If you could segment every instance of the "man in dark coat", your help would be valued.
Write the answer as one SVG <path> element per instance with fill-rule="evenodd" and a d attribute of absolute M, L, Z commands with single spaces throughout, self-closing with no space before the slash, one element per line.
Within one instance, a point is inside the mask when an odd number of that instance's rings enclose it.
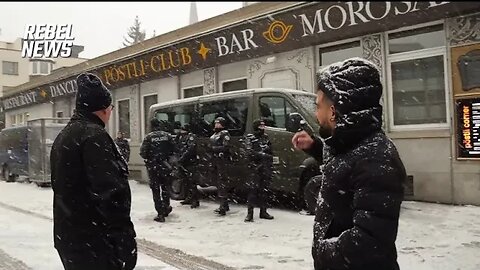
<path fill-rule="evenodd" d="M 115 142 L 118 147 L 120 151 L 120 152 L 125 159 L 127 163 L 129 162 L 130 154 L 130 146 L 128 140 L 124 138 L 124 135 L 122 131 L 118 131 L 117 133 L 117 137 L 115 140 Z"/>
<path fill-rule="evenodd" d="M 53 204 L 54 218 L 54 244 L 66 270 L 83 270 L 87 269 L 108 270 L 117 270 L 134 269 L 137 260 L 136 235 L 130 216 L 131 202 L 131 193 L 128 181 L 128 168 L 113 140 L 104 128 L 110 117 L 113 108 L 111 104 L 112 100 L 110 92 L 96 75 L 87 73 L 79 75 L 77 79 L 78 90 L 76 98 L 76 110 L 69 123 L 59 134 L 55 140 L 50 153 L 52 187 L 54 192 Z"/>
<path fill-rule="evenodd" d="M 270 220 L 274 218 L 267 211 L 266 199 L 267 195 L 267 189 L 271 182 L 273 174 L 273 153 L 271 143 L 269 138 L 265 131 L 265 122 L 260 119 L 256 119 L 253 123 L 253 134 L 247 134 L 244 140 L 244 147 L 246 151 L 248 162 L 248 167 L 251 171 L 251 177 L 247 180 L 248 190 L 248 206 L 247 215 L 244 221 L 247 222 L 253 222 L 254 206 L 257 205 L 260 209 L 259 217 L 262 219 L 266 219 Z"/>
<path fill-rule="evenodd" d="M 395 243 L 397 235 L 400 208 L 403 197 L 403 185 L 406 175 L 404 166 L 394 145 L 382 130 L 382 107 L 379 103 L 382 93 L 379 71 L 373 63 L 360 58 L 353 58 L 328 66 L 320 72 L 317 85 L 316 116 L 320 125 L 319 133 L 324 142 L 322 183 L 317 204 L 314 226 L 314 237 L 312 249 L 315 270 L 341 269 L 358 270 L 399 270 Z M 314 156 L 320 156 L 321 143 L 304 132 L 298 132 L 291 141 L 297 149 L 302 149 Z"/>
<path fill-rule="evenodd" d="M 164 121 L 160 121 L 155 118 L 151 120 L 151 131 L 143 140 L 140 150 L 140 156 L 144 159 L 150 181 L 150 186 L 157 215 L 154 220 L 158 222 L 165 222 L 165 217 L 167 217 L 172 210 L 170 203 L 170 195 L 169 188 L 171 181 L 172 166 L 170 165 L 169 160 L 174 153 L 175 146 L 173 137 L 168 131 L 168 122 Z"/>

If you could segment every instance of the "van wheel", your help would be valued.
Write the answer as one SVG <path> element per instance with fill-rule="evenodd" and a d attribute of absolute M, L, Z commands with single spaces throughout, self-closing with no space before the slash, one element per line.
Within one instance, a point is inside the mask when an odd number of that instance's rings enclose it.
<path fill-rule="evenodd" d="M 186 191 L 185 182 L 180 178 L 174 178 L 171 185 L 170 186 L 170 195 L 171 199 L 176 200 L 184 200 L 186 196 Z"/>

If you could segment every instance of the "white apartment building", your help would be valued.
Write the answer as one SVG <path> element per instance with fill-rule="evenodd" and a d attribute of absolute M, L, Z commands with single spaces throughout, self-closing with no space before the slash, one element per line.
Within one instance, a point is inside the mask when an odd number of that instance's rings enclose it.
<path fill-rule="evenodd" d="M 18 38 L 13 42 L 8 42 L 0 41 L 0 60 L 1 64 L 0 69 L 0 97 L 10 93 L 10 89 L 16 86 L 26 83 L 39 77 L 48 75 L 63 67 L 70 67 L 89 59 L 78 57 L 85 47 L 82 46 L 74 45 L 72 49 L 72 56 L 69 58 L 22 58 L 21 52 L 22 48 L 22 38 Z M 13 125 L 25 124 L 29 116 L 29 112 L 9 116 L 9 122 Z M 4 126 L 5 120 L 0 118 L 0 126 Z"/>

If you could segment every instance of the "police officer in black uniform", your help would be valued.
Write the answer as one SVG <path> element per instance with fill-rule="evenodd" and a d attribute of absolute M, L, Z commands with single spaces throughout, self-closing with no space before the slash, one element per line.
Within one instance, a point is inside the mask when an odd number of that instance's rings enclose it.
<path fill-rule="evenodd" d="M 210 143 L 211 151 L 213 155 L 212 160 L 212 164 L 214 172 L 217 178 L 217 184 L 218 194 L 220 201 L 220 207 L 214 211 L 221 216 L 224 216 L 229 209 L 228 200 L 228 182 L 226 172 L 226 166 L 229 161 L 230 163 L 231 156 L 229 150 L 230 136 L 229 132 L 225 128 L 226 122 L 225 118 L 221 117 L 217 117 L 215 120 L 214 134 L 210 138 Z"/>
<path fill-rule="evenodd" d="M 265 125 L 264 120 L 258 119 L 253 122 L 253 134 L 248 134 L 244 140 L 244 148 L 245 148 L 248 160 L 248 166 L 251 171 L 251 176 L 248 182 L 248 212 L 244 222 L 253 222 L 254 207 L 256 203 L 260 209 L 260 218 L 270 220 L 274 218 L 266 212 L 266 189 L 271 183 L 273 167 L 273 154 L 271 144 L 267 134 L 264 133 Z"/>
<path fill-rule="evenodd" d="M 140 155 L 145 161 L 145 162 L 150 180 L 150 186 L 152 190 L 155 208 L 158 214 L 154 219 L 156 222 L 165 222 L 165 219 L 172 210 L 170 203 L 170 196 L 168 188 L 170 184 L 172 167 L 168 162 L 169 158 L 174 154 L 174 143 L 172 135 L 168 131 L 168 123 L 155 118 L 151 120 L 151 131 L 145 138 L 140 149 Z"/>
<path fill-rule="evenodd" d="M 172 136 L 173 134 L 176 141 L 179 136 L 181 131 L 182 125 L 180 121 L 175 121 L 173 125 L 173 131 Z"/>
<path fill-rule="evenodd" d="M 122 131 L 118 131 L 117 134 L 117 138 L 114 140 L 116 145 L 117 145 L 123 157 L 127 162 L 128 163 L 129 162 L 130 154 L 130 146 L 128 140 L 124 138 L 124 134 Z"/>
<path fill-rule="evenodd" d="M 190 204 L 191 208 L 195 208 L 199 207 L 199 202 L 197 186 L 196 182 L 195 167 L 198 163 L 197 150 L 197 140 L 195 135 L 191 132 L 189 124 L 185 124 L 181 129 L 179 134 L 177 138 L 177 150 L 178 159 L 176 163 L 177 167 L 179 167 L 180 177 L 185 181 L 186 185 L 186 193 L 187 195 L 185 200 L 181 202 L 182 205 L 186 205 Z"/>

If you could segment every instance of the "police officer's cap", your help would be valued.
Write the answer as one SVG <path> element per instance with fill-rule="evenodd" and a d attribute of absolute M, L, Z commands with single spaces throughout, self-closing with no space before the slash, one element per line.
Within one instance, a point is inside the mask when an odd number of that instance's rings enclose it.
<path fill-rule="evenodd" d="M 253 121 L 252 125 L 254 130 L 258 130 L 260 125 L 263 124 L 265 125 L 265 121 L 262 119 L 257 119 Z"/>
<path fill-rule="evenodd" d="M 150 121 L 151 128 L 152 130 L 157 129 L 160 127 L 160 120 L 159 120 L 156 118 L 152 118 Z"/>
<path fill-rule="evenodd" d="M 168 129 L 168 121 L 163 120 L 159 120 L 155 118 L 153 118 L 150 123 L 151 125 L 151 130 L 158 130 L 167 131 Z"/>
<path fill-rule="evenodd" d="M 182 126 L 182 130 L 189 132 L 191 131 L 191 127 L 190 124 L 186 124 Z"/>
<path fill-rule="evenodd" d="M 215 119 L 215 123 L 219 123 L 224 127 L 225 127 L 226 121 L 227 120 L 223 117 L 218 117 Z"/>

